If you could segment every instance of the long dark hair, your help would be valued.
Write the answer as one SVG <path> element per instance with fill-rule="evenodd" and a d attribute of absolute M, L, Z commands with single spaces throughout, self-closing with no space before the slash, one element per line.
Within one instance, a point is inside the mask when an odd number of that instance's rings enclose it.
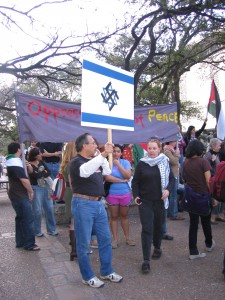
<path fill-rule="evenodd" d="M 30 150 L 28 154 L 28 161 L 32 162 L 36 160 L 36 156 L 41 153 L 39 148 L 37 147 L 35 147 L 31 149 Z"/>
<path fill-rule="evenodd" d="M 186 158 L 191 158 L 196 155 L 198 156 L 202 156 L 203 152 L 204 152 L 205 148 L 203 144 L 203 143 L 196 139 L 191 141 L 190 142 L 187 147 L 185 153 Z"/>
<path fill-rule="evenodd" d="M 192 125 L 191 124 L 188 128 L 186 135 L 186 136 L 188 140 L 189 141 L 191 137 L 191 131 L 196 127 Z"/>
<path fill-rule="evenodd" d="M 122 159 L 123 158 L 122 154 L 123 152 L 123 148 L 124 150 L 123 146 L 120 145 L 120 144 L 116 144 L 115 143 L 114 148 L 116 147 L 120 149 L 121 150 L 121 154 L 120 158 Z"/>

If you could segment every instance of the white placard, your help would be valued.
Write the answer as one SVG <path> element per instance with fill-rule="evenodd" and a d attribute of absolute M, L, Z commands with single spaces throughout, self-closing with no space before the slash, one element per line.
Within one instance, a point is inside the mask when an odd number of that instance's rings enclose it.
<path fill-rule="evenodd" d="M 83 60 L 82 81 L 82 91 L 81 114 L 81 125 L 85 126 L 115 129 L 133 131 L 134 129 L 134 78 L 133 74 L 124 70 L 96 60 L 85 59 Z"/>

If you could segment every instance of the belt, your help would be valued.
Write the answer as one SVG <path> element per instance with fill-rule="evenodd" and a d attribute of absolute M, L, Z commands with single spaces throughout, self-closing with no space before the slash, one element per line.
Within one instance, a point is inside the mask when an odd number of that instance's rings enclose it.
<path fill-rule="evenodd" d="M 85 195 L 77 193 L 74 193 L 73 196 L 74 197 L 82 198 L 90 200 L 101 201 L 99 200 L 103 197 L 91 196 Z"/>

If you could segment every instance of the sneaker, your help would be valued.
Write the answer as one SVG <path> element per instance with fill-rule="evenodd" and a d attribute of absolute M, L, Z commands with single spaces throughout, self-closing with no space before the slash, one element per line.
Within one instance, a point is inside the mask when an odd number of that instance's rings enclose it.
<path fill-rule="evenodd" d="M 144 261 L 142 264 L 142 268 L 141 266 L 142 272 L 144 274 L 148 274 L 150 271 L 150 266 L 149 261 Z"/>
<path fill-rule="evenodd" d="M 43 237 L 45 235 L 43 233 L 39 233 L 34 236 L 38 237 Z"/>
<path fill-rule="evenodd" d="M 207 247 L 206 245 L 206 251 L 209 252 L 213 252 L 211 251 L 215 248 L 215 244 L 216 245 L 214 240 L 212 240 L 212 246 L 211 247 Z"/>
<path fill-rule="evenodd" d="M 95 288 L 99 288 L 103 286 L 104 286 L 104 282 L 100 280 L 99 280 L 96 276 L 91 279 L 87 281 L 83 280 L 82 281 L 83 284 L 88 285 L 91 287 Z"/>
<path fill-rule="evenodd" d="M 167 234 L 163 236 L 162 239 L 165 240 L 171 241 L 175 238 L 174 237 Z"/>
<path fill-rule="evenodd" d="M 90 246 L 90 247 L 94 249 L 98 249 L 98 244 L 96 240 L 92 240 Z"/>
<path fill-rule="evenodd" d="M 114 282 L 118 283 L 122 281 L 123 279 L 123 277 L 118 274 L 114 272 L 110 274 L 105 276 L 100 276 L 100 278 L 106 280 L 111 280 L 109 281 Z"/>
<path fill-rule="evenodd" d="M 33 246 L 29 248 L 25 248 L 25 250 L 32 251 L 39 251 L 40 250 L 40 246 L 39 248 L 35 243 L 34 246 Z"/>
<path fill-rule="evenodd" d="M 190 255 L 189 258 L 190 260 L 199 259 L 197 258 L 202 258 L 206 257 L 206 254 L 204 253 L 199 253 L 195 255 Z"/>
<path fill-rule="evenodd" d="M 56 231 L 52 232 L 47 232 L 47 234 L 53 236 L 57 236 L 59 233 Z"/>

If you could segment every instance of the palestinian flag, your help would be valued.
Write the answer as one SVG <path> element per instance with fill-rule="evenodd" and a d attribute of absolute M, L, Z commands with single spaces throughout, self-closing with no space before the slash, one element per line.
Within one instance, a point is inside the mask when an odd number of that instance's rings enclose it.
<path fill-rule="evenodd" d="M 211 88 L 211 92 L 208 104 L 208 112 L 216 118 L 218 122 L 219 113 L 220 115 L 221 105 L 220 98 L 214 80 L 212 82 Z"/>
<path fill-rule="evenodd" d="M 225 138 L 225 116 L 221 103 L 218 91 L 214 81 L 213 79 L 211 87 L 211 92 L 208 104 L 208 112 L 216 118 L 217 122 L 216 129 L 217 127 L 217 137 L 222 140 L 224 140 Z"/>
<path fill-rule="evenodd" d="M 132 149 L 133 155 L 133 159 L 134 167 L 136 167 L 140 159 L 144 157 L 147 152 L 147 143 L 142 143 L 138 144 L 134 144 L 133 148 Z"/>

